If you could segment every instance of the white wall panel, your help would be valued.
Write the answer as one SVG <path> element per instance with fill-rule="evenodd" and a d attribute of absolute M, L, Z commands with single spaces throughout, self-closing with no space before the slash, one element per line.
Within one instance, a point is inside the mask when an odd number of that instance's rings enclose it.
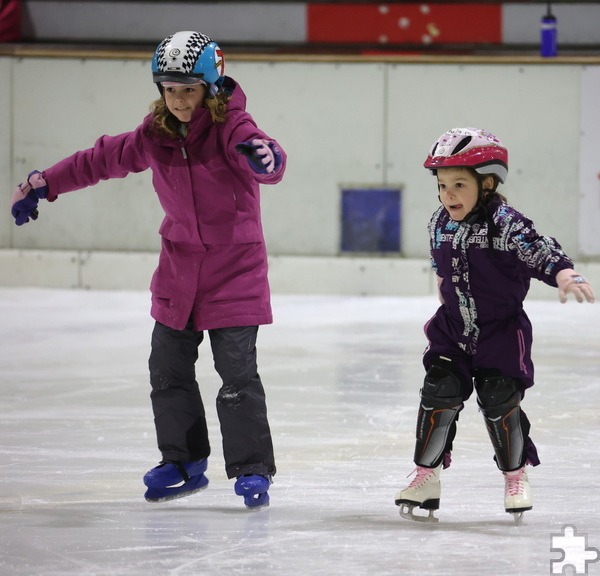
<path fill-rule="evenodd" d="M 32 168 L 42 170 L 81 149 L 92 147 L 97 138 L 104 134 L 116 134 L 134 129 L 148 112 L 149 104 L 159 95 L 151 79 L 148 62 L 135 61 L 32 58 L 16 61 L 14 68 L 14 91 L 16 99 L 14 114 L 14 173 L 26 175 Z M 150 178 L 150 172 L 130 176 L 125 179 L 103 182 L 92 188 L 63 195 L 53 204 L 41 202 L 39 221 L 19 228 L 14 236 L 14 247 L 69 249 L 147 250 L 158 247 L 157 231 L 162 215 Z"/>
<path fill-rule="evenodd" d="M 288 154 L 288 165 L 284 181 L 273 188 L 266 186 L 262 187 L 262 205 L 266 238 L 271 252 L 287 254 L 333 255 L 338 253 L 340 233 L 340 191 L 343 186 L 381 184 L 383 179 L 383 127 L 384 65 L 357 64 L 303 63 L 273 64 L 232 63 L 228 72 L 245 87 L 248 95 L 248 107 L 260 126 L 279 141 Z"/>
<path fill-rule="evenodd" d="M 13 61 L 9 58 L 0 58 L 0 78 L 4 79 L 0 84 L 0 191 L 0 246 L 8 246 L 10 242 L 11 231 L 10 198 L 14 185 L 12 181 L 11 164 L 13 130 L 12 121 L 12 81 L 11 83 Z"/>
<path fill-rule="evenodd" d="M 587 256 L 600 256 L 600 235 L 599 231 L 600 215 L 600 73 L 600 67 L 589 67 L 583 70 L 581 102 L 581 140 L 579 182 L 580 194 L 578 231 L 581 249 L 582 253 Z"/>
<path fill-rule="evenodd" d="M 389 179 L 405 182 L 404 229 L 403 243 L 409 256 L 426 256 L 428 245 L 425 227 L 432 212 L 438 205 L 435 180 L 422 166 L 431 145 L 439 135 L 448 129 L 459 126 L 474 126 L 491 130 L 502 140 L 509 150 L 509 175 L 506 183 L 501 189 L 511 204 L 532 218 L 541 233 L 557 236 L 565 249 L 574 256 L 578 253 L 577 230 L 578 206 L 579 101 L 581 68 L 577 66 L 455 65 L 433 65 L 427 66 L 395 65 L 390 67 L 388 125 Z"/>

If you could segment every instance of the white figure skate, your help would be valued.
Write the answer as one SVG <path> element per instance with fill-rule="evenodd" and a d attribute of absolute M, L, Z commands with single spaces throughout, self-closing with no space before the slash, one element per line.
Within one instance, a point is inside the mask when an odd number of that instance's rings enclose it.
<path fill-rule="evenodd" d="M 406 519 L 422 522 L 439 522 L 438 518 L 434 516 L 434 512 L 439 508 L 439 503 L 441 492 L 441 485 L 439 479 L 439 474 L 442 467 L 442 463 L 435 468 L 427 468 L 419 466 L 415 469 L 416 475 L 408 487 L 398 493 L 395 499 L 395 504 L 400 507 L 400 515 Z M 428 516 L 416 515 L 413 510 L 417 508 L 429 511 Z"/>
<path fill-rule="evenodd" d="M 532 499 L 531 490 L 527 475 L 524 467 L 511 472 L 503 472 L 505 480 L 505 511 L 512 514 L 516 524 L 520 523 L 524 512 L 532 509 Z"/>

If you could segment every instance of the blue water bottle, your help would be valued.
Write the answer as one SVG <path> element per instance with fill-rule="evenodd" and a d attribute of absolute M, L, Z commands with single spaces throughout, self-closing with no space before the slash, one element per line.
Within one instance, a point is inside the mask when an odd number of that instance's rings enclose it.
<path fill-rule="evenodd" d="M 540 41 L 540 53 L 542 57 L 553 57 L 557 55 L 557 20 L 551 11 L 551 2 L 547 2 L 547 13 L 541 18 Z"/>

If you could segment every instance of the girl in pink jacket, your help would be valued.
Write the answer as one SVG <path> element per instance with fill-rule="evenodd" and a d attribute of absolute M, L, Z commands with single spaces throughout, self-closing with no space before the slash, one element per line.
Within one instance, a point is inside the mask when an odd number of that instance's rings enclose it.
<path fill-rule="evenodd" d="M 147 501 L 157 502 L 186 496 L 207 486 L 206 469 L 210 448 L 205 413 L 195 374 L 199 346 L 208 331 L 216 370 L 223 381 L 216 400 L 227 476 L 236 479 L 234 490 L 250 509 L 269 504 L 268 490 L 276 471 L 264 391 L 257 369 L 256 340 L 259 325 L 272 323 L 267 270 L 267 257 L 260 216 L 260 184 L 275 184 L 283 178 L 287 156 L 273 139 L 260 130 L 245 109 L 246 98 L 240 86 L 224 73 L 223 53 L 207 35 L 184 30 L 166 38 L 158 46 L 152 59 L 152 74 L 161 95 L 141 125 L 132 132 L 99 138 L 93 148 L 76 153 L 42 172 L 33 171 L 13 194 L 12 213 L 18 226 L 38 217 L 38 199 L 56 200 L 59 195 L 150 168 L 153 175 L 153 185 L 166 215 L 159 230 L 162 244 L 158 266 L 151 281 L 153 329 L 149 362 L 152 403 L 158 442 L 163 461 L 144 475 Z"/>

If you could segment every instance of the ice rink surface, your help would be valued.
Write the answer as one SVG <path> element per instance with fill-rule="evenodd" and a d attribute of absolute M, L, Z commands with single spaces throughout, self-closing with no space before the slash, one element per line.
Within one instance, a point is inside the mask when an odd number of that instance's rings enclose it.
<path fill-rule="evenodd" d="M 599 460 L 600 430 L 600 305 L 531 301 L 525 307 L 533 323 L 536 384 L 523 401 L 543 465 L 529 471 L 535 505 L 518 527 L 503 509 L 503 479 L 492 459 L 492 449 L 473 396 L 461 414 L 451 467 L 442 473 L 442 497 L 437 526 L 403 520 L 393 502 L 396 492 L 409 482 L 418 394 L 423 378 L 421 357 L 425 344 L 422 326 L 438 305 L 434 297 L 400 298 L 274 296 L 275 323 L 259 330 L 258 349 L 259 369 L 266 391 L 278 466 L 269 509 L 247 511 L 224 472 L 215 403 L 219 382 L 212 367 L 208 342 L 203 343 L 197 373 L 207 410 L 213 453 L 209 461 L 207 490 L 187 498 L 159 505 L 145 502 L 142 475 L 159 461 L 149 398 L 147 362 L 152 321 L 149 316 L 149 295 L 144 292 L 106 292 L 0 288 L 0 576 L 271 575 L 275 576 L 544 575 L 555 573 L 562 554 L 551 550 L 553 539 L 569 525 L 587 536 L 587 547 L 600 548 Z M 600 561 L 585 565 L 588 575 L 600 574 Z"/>

